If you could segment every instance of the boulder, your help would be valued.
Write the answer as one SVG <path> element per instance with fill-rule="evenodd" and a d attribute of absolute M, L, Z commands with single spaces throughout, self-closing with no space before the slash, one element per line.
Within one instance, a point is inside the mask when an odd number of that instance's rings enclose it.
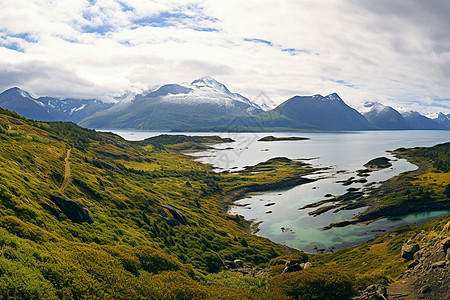
<path fill-rule="evenodd" d="M 412 260 L 414 256 L 414 255 L 419 249 L 419 245 L 417 244 L 404 244 L 402 248 L 401 256 L 406 259 L 408 260 Z"/>
<path fill-rule="evenodd" d="M 68 197 L 62 194 L 55 194 L 50 196 L 50 200 L 55 203 L 55 204 L 72 222 L 77 223 L 83 223 L 83 222 L 91 224 L 95 222 L 89 211 L 87 207 L 80 203 L 74 200 L 69 199 Z"/>
<path fill-rule="evenodd" d="M 234 265 L 235 264 L 237 268 L 242 268 L 244 267 L 244 263 L 243 261 L 239 259 L 235 259 L 234 261 Z"/>
<path fill-rule="evenodd" d="M 310 262 L 306 262 L 303 267 L 303 269 L 307 269 L 312 267 L 312 263 Z"/>
<path fill-rule="evenodd" d="M 283 271 L 282 274 L 287 273 L 299 271 L 303 270 L 302 269 L 302 267 L 298 264 L 293 264 L 295 265 L 286 266 Z"/>

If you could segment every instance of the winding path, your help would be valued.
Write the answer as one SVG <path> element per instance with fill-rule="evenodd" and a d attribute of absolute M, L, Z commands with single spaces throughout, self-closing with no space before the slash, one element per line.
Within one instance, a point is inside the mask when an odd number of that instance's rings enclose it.
<path fill-rule="evenodd" d="M 68 185 L 69 184 L 70 176 L 70 164 L 69 160 L 71 152 L 72 149 L 68 149 L 66 158 L 65 159 L 65 170 L 64 179 L 62 184 L 60 188 L 59 187 L 59 192 L 62 193 Z"/>

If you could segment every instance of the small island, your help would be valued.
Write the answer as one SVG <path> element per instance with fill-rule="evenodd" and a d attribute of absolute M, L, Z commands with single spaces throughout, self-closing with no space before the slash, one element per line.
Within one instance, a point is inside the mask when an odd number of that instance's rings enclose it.
<path fill-rule="evenodd" d="M 391 162 L 390 164 L 390 159 L 389 159 L 385 157 L 381 157 L 373 159 L 372 160 L 368 162 L 363 166 L 370 170 L 376 170 L 388 168 L 392 166 Z"/>
<path fill-rule="evenodd" d="M 292 141 L 305 140 L 309 140 L 309 138 L 303 137 L 281 137 L 267 136 L 257 140 L 260 141 Z"/>

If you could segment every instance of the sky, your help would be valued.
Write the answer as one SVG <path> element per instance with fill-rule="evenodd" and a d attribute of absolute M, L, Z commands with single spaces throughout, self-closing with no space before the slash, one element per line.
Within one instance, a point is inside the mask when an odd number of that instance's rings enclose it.
<path fill-rule="evenodd" d="M 0 92 L 15 85 L 38 96 L 111 99 L 129 92 L 137 93 L 156 88 L 162 84 L 189 82 L 204 76 L 211 76 L 223 83 L 233 92 L 238 92 L 252 100 L 264 92 L 276 105 L 296 95 L 328 94 L 336 92 L 352 107 L 359 108 L 367 101 L 377 101 L 400 110 L 414 110 L 433 117 L 439 112 L 450 113 L 450 4 L 449 0 L 277 0 L 203 0 L 199 1 L 161 0 L 0 0 Z"/>

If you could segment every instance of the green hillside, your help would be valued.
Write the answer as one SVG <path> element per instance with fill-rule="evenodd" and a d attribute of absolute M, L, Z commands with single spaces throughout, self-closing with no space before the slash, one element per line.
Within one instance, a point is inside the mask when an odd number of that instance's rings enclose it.
<path fill-rule="evenodd" d="M 407 266 L 399 259 L 401 243 L 412 229 L 401 229 L 391 240 L 374 242 L 325 256 L 308 255 L 248 233 L 249 223 L 241 217 L 226 215 L 225 210 L 232 198 L 250 192 L 293 186 L 301 182 L 302 176 L 316 171 L 304 163 L 283 158 L 274 159 L 235 174 L 216 174 L 211 169 L 178 152 L 190 148 L 206 148 L 210 143 L 231 142 L 217 137 L 158 137 L 139 142 L 128 142 L 115 135 L 81 128 L 72 123 L 32 121 L 0 108 L 0 294 L 2 299 L 286 299 L 347 299 L 358 288 L 373 282 L 390 282 Z M 285 260 L 301 263 L 312 260 L 314 268 L 280 275 Z M 248 270 L 247 275 L 226 270 L 223 262 L 240 259 Z M 355 268 L 359 259 L 368 257 L 375 252 L 379 260 L 372 259 L 371 268 Z M 442 227 L 447 217 L 434 224 Z M 338 260 L 348 262 L 340 266 L 335 264 Z M 372 250 L 359 253 L 368 247 Z"/>

